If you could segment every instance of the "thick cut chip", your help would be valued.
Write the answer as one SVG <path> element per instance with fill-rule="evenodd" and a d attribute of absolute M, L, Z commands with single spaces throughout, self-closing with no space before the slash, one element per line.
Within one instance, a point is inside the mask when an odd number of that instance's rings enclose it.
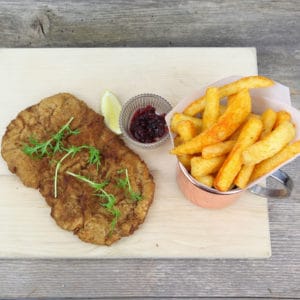
<path fill-rule="evenodd" d="M 202 130 L 205 130 L 211 127 L 217 120 L 219 116 L 220 110 L 219 105 L 220 107 L 218 89 L 215 87 L 211 87 L 209 88 L 208 88 L 205 95 L 206 99 L 206 105 L 204 110 L 202 120 L 203 118 L 203 123 Z"/>
<path fill-rule="evenodd" d="M 174 113 L 174 114 L 171 120 L 171 129 L 174 133 L 178 133 L 178 127 L 177 127 L 180 122 L 183 121 L 187 120 L 192 122 L 196 128 L 199 133 L 202 127 L 202 119 L 194 117 L 189 116 L 182 113 Z"/>
<path fill-rule="evenodd" d="M 223 86 L 219 88 L 220 99 L 221 98 L 237 93 L 243 89 L 248 89 L 261 88 L 268 87 L 274 85 L 274 81 L 266 77 L 260 76 L 248 76 L 250 77 L 245 77 L 240 79 L 236 81 Z"/>
<path fill-rule="evenodd" d="M 228 140 L 223 142 L 222 142 L 203 148 L 202 153 L 202 157 L 207 159 L 215 157 L 224 155 L 230 152 L 236 142 L 236 140 Z"/>
<path fill-rule="evenodd" d="M 290 113 L 289 113 L 286 111 L 279 111 L 278 113 L 277 111 L 276 123 L 275 121 L 274 128 L 275 128 L 279 126 L 281 124 L 286 121 L 291 121 L 291 117 Z"/>
<path fill-rule="evenodd" d="M 182 138 L 178 135 L 175 136 L 173 142 L 174 140 L 174 145 L 177 146 L 183 143 L 183 142 Z"/>
<path fill-rule="evenodd" d="M 205 159 L 201 157 L 193 157 L 191 160 L 191 175 L 196 178 L 197 178 L 211 174 L 217 172 L 221 166 L 225 159 L 225 156 L 221 156 L 209 159 Z"/>
<path fill-rule="evenodd" d="M 290 159 L 296 155 L 300 153 L 300 140 L 286 146 L 279 152 L 273 156 L 263 161 L 256 165 L 255 166 L 253 173 L 252 173 L 250 181 L 253 181 L 261 177 L 270 172 L 277 167 L 286 161 Z"/>
<path fill-rule="evenodd" d="M 193 139 L 174 148 L 170 153 L 179 155 L 183 154 L 192 154 L 201 152 L 204 147 L 210 145 L 223 141 L 233 133 L 244 121 L 247 117 L 251 111 L 251 100 L 250 95 L 248 90 L 245 89 L 235 95 L 234 94 L 234 99 L 228 107 L 224 113 L 212 127 L 193 138 Z"/>
<path fill-rule="evenodd" d="M 206 99 L 205 95 L 201 97 L 194 101 L 184 110 L 184 114 L 191 116 L 194 116 L 203 111 L 205 107 L 206 103 Z"/>
<path fill-rule="evenodd" d="M 223 86 L 219 88 L 219 93 L 220 99 L 240 92 L 241 90 L 246 89 L 260 88 L 272 86 L 274 83 L 271 79 L 261 76 L 248 76 L 250 77 L 245 77 L 233 82 Z M 206 103 L 206 99 L 205 95 L 200 98 L 192 102 L 184 111 L 184 113 L 188 115 L 193 116 L 202 111 L 205 107 Z"/>
<path fill-rule="evenodd" d="M 274 155 L 278 152 L 294 138 L 295 134 L 295 128 L 293 124 L 288 121 L 285 121 L 276 128 L 268 135 L 263 139 L 245 149 L 242 155 L 244 164 L 256 164 Z"/>
<path fill-rule="evenodd" d="M 190 140 L 198 134 L 197 130 L 194 124 L 194 123 L 189 120 L 182 120 L 177 126 L 177 130 L 179 135 L 184 142 L 186 142 Z"/>
<path fill-rule="evenodd" d="M 227 107 L 226 105 L 220 104 L 219 107 L 219 115 L 221 115 L 226 111 Z"/>
<path fill-rule="evenodd" d="M 250 178 L 255 166 L 255 164 L 250 164 L 252 165 L 243 165 L 240 171 L 234 181 L 235 185 L 242 189 L 244 189 L 247 185 L 250 179 Z"/>
<path fill-rule="evenodd" d="M 190 155 L 186 154 L 187 155 L 181 155 L 177 156 L 178 159 L 189 172 L 191 168 L 191 158 L 194 156 Z"/>
<path fill-rule="evenodd" d="M 239 172 L 242 166 L 242 154 L 243 150 L 256 141 L 259 137 L 261 133 L 262 129 L 262 121 L 259 119 L 254 117 L 250 118 L 244 126 L 238 139 L 235 145 L 227 157 L 224 163 L 218 173 L 214 181 L 214 186 L 220 191 L 224 192 L 229 190 L 235 178 Z"/>
<path fill-rule="evenodd" d="M 272 130 L 276 121 L 277 115 L 275 111 L 271 109 L 267 109 L 262 115 L 263 128 L 260 139 L 261 139 L 267 136 Z"/>
<path fill-rule="evenodd" d="M 209 187 L 212 187 L 213 186 L 214 176 L 212 175 L 207 175 L 205 176 L 195 177 L 196 180 L 205 185 Z"/>

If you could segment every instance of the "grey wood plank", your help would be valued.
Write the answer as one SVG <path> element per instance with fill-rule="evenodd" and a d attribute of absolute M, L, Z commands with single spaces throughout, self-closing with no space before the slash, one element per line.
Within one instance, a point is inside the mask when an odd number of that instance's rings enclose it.
<path fill-rule="evenodd" d="M 272 75 L 274 79 L 281 81 L 292 87 L 299 100 L 299 88 L 292 85 L 296 76 L 299 80 L 299 42 L 300 38 L 299 27 L 299 4 L 298 0 L 288 1 L 239 1 L 235 0 L 219 1 L 177 1 L 166 0 L 162 1 L 0 1 L 0 9 L 1 47 L 58 47 L 85 46 L 89 47 L 102 46 L 196 46 L 204 47 L 217 46 L 256 46 L 258 50 L 260 72 L 266 75 Z"/>
<path fill-rule="evenodd" d="M 300 4 L 298 0 L 288 1 L 240 1 L 236 0 L 220 1 L 170 1 L 35 1 L 0 1 L 0 47 L 100 47 L 105 46 L 128 47 L 185 46 L 212 47 L 257 46 L 259 72 L 291 87 L 293 105 L 300 109 L 299 69 L 300 49 Z M 254 297 L 281 298 L 300 298 L 300 173 L 300 158 L 293 163 L 284 168 L 294 179 L 295 187 L 292 196 L 285 200 L 269 200 L 271 238 L 273 255 L 270 259 L 262 260 L 95 260 L 0 260 L 0 298 L 27 297 L 33 298 L 50 297 L 98 298 L 109 297 Z"/>

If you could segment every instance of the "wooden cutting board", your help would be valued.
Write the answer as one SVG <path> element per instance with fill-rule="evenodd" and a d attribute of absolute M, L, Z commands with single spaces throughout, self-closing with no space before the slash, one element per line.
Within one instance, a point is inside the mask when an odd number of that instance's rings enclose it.
<path fill-rule="evenodd" d="M 247 193 L 233 205 L 221 210 L 210 210 L 197 207 L 184 198 L 177 186 L 175 179 L 175 158 L 167 153 L 172 145 L 168 142 L 161 147 L 153 150 L 143 150 L 133 147 L 147 163 L 156 181 L 155 199 L 145 222 L 133 236 L 123 239 L 110 247 L 93 245 L 82 242 L 71 233 L 60 229 L 49 215 L 50 209 L 36 190 L 24 187 L 16 176 L 10 175 L 5 163 L 1 158 L 0 168 L 0 258 L 13 258 L 35 257 L 44 258 L 134 258 L 262 258 L 269 257 L 271 252 L 268 219 L 267 200 Z M 166 98 L 174 105 L 184 97 L 202 86 L 231 75 L 253 75 L 257 73 L 256 52 L 254 48 L 108 48 L 68 49 L 0 49 L 1 114 L 0 125 L 1 138 L 6 127 L 19 111 L 47 96 L 60 92 L 69 92 L 86 101 L 88 105 L 99 112 L 101 96 L 106 88 L 115 93 L 123 103 L 131 97 L 144 92 L 156 93 Z"/>

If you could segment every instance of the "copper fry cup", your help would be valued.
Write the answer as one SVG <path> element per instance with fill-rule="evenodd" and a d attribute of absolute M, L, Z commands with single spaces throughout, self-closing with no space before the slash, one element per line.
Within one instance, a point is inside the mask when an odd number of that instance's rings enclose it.
<path fill-rule="evenodd" d="M 181 163 L 178 163 L 177 169 L 177 173 L 176 177 L 178 185 L 185 197 L 195 204 L 202 207 L 212 209 L 218 209 L 226 207 L 235 202 L 246 190 L 236 188 L 227 192 L 221 192 L 215 189 L 207 187 L 199 182 L 193 178 Z M 293 184 L 292 180 L 288 175 L 288 174 L 279 169 L 270 175 L 270 176 L 276 180 L 284 186 L 279 189 L 275 189 L 267 188 L 258 184 L 253 185 L 253 186 L 247 190 L 259 196 L 265 197 L 280 198 L 288 197 L 293 189 Z"/>
<path fill-rule="evenodd" d="M 182 164 L 178 161 L 176 175 L 178 185 L 185 197 L 196 205 L 206 208 L 215 209 L 223 208 L 230 205 L 243 195 L 246 190 L 262 197 L 283 198 L 289 196 L 293 188 L 293 184 L 292 179 L 284 172 L 279 168 L 295 159 L 294 157 L 279 166 L 271 172 L 250 183 L 245 189 L 235 188 L 226 192 L 221 192 L 213 188 L 208 187 L 194 179 Z M 288 88 L 276 82 L 275 85 L 271 87 L 250 90 L 252 101 L 252 111 L 255 113 L 261 113 L 269 107 L 276 111 L 284 110 L 289 112 L 292 116 L 292 120 L 296 128 L 296 136 L 294 140 L 300 140 L 300 112 L 291 106 L 290 94 Z M 187 97 L 178 103 L 166 117 L 169 128 L 170 135 L 173 142 L 174 136 L 170 129 L 170 122 L 172 117 L 175 112 L 182 112 L 187 105 L 199 97 L 203 96 L 208 86 L 221 86 L 240 79 L 243 76 L 233 76 L 211 84 L 207 86 Z M 268 177 L 271 177 L 280 183 L 282 187 L 278 189 L 267 188 L 259 184 Z"/>

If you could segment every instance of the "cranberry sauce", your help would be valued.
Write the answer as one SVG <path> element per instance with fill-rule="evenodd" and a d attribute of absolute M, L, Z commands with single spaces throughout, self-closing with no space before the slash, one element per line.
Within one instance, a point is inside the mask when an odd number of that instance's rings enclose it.
<path fill-rule="evenodd" d="M 154 106 L 149 105 L 145 107 L 138 109 L 134 114 L 131 121 L 130 126 L 130 132 L 135 139 L 142 143 L 152 143 L 158 140 L 167 133 L 167 127 L 165 119 L 165 114 L 160 115 L 156 114 Z"/>

